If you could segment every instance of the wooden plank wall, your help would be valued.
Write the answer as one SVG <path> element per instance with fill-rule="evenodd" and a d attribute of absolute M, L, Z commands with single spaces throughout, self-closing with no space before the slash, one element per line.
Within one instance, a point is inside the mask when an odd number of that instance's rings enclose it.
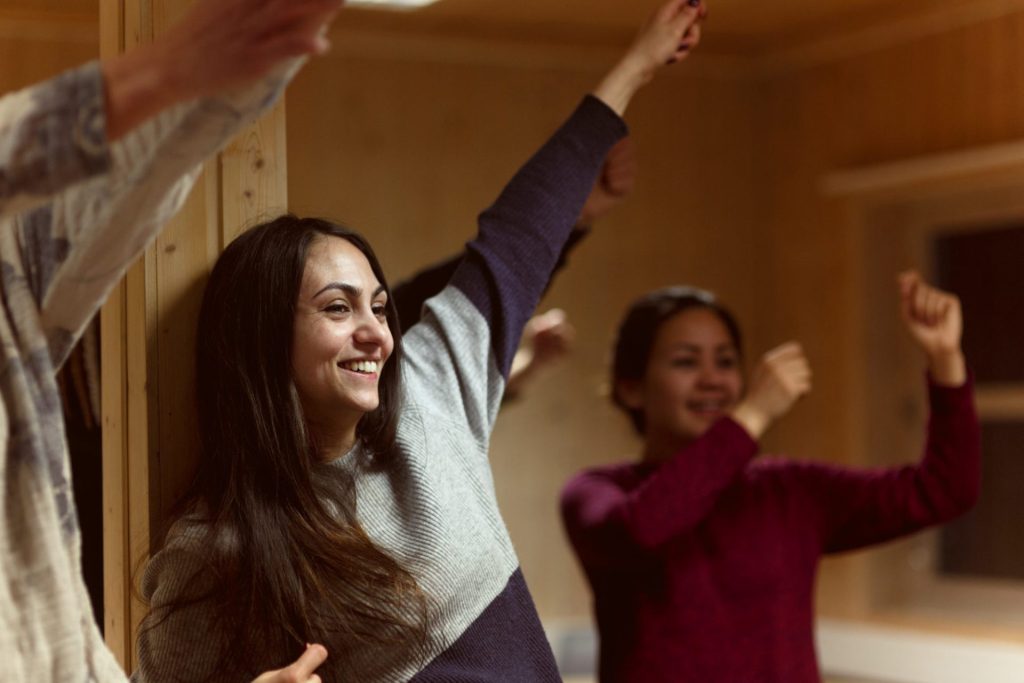
<path fill-rule="evenodd" d="M 904 26 L 905 35 L 870 33 L 848 38 L 838 51 L 810 51 L 760 80 L 756 103 L 757 124 L 761 141 L 762 182 L 755 188 L 767 219 L 760 235 L 756 304 L 763 336 L 772 340 L 797 335 L 805 342 L 815 370 L 815 391 L 772 435 L 770 443 L 794 455 L 852 463 L 873 461 L 865 451 L 864 407 L 884 385 L 878 377 L 864 377 L 861 343 L 870 323 L 859 256 L 867 246 L 863 232 L 849 228 L 844 202 L 823 196 L 820 183 L 830 171 L 1019 140 L 1024 134 L 1024 16 L 1019 3 L 978 3 L 990 9 L 989 15 L 962 17 L 966 23 L 933 21 Z M 821 609 L 834 615 L 855 616 L 871 611 L 868 563 L 863 555 L 826 563 L 819 591 Z"/>
<path fill-rule="evenodd" d="M 102 314 L 102 362 L 103 368 L 105 555 L 105 635 L 108 643 L 129 672 L 134 666 L 134 635 L 145 610 L 131 589 L 149 549 L 150 539 L 162 532 L 166 515 L 191 480 L 196 454 L 193 366 L 196 322 L 203 284 L 218 254 L 242 229 L 267 212 L 279 212 L 287 206 L 284 124 L 284 102 L 247 130 L 206 167 L 186 205 L 129 272 L 123 284 L 112 295 Z M 101 4 L 101 30 L 104 54 L 114 54 L 135 44 L 149 42 L 173 23 L 189 4 L 186 0 L 104 0 Z"/>

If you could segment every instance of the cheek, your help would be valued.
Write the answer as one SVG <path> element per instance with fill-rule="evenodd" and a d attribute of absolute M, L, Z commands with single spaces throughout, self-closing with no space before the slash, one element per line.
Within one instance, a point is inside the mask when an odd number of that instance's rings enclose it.
<path fill-rule="evenodd" d="M 644 410 L 651 414 L 672 415 L 682 407 L 692 391 L 694 382 L 683 373 L 675 372 L 665 374 L 657 378 L 649 378 L 645 384 L 644 395 Z"/>
<path fill-rule="evenodd" d="M 322 372 L 326 362 L 331 364 L 341 348 L 341 340 L 336 332 L 322 326 L 312 325 L 301 329 L 297 327 L 293 340 L 292 359 L 292 366 L 296 381 L 300 384 Z"/>
<path fill-rule="evenodd" d="M 738 370 L 731 378 L 729 382 L 730 391 L 737 398 L 743 395 L 745 390 L 745 385 L 743 376 Z"/>

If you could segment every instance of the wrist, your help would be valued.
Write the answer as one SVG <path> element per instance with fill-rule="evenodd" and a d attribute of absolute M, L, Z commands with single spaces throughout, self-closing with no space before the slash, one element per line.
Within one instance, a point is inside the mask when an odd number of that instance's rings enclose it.
<path fill-rule="evenodd" d="M 592 93 L 596 97 L 601 100 L 621 117 L 624 113 L 633 96 L 639 88 L 649 81 L 654 73 L 645 71 L 632 55 L 627 55 L 611 70 Z"/>
<path fill-rule="evenodd" d="M 730 413 L 730 417 L 742 427 L 754 441 L 758 441 L 767 430 L 770 420 L 763 412 L 747 401 L 743 401 L 734 408 Z"/>
<path fill-rule="evenodd" d="M 966 360 L 960 348 L 950 350 L 945 350 L 933 352 L 928 355 L 928 371 L 934 383 L 943 386 L 955 387 L 963 385 L 967 379 Z"/>
<path fill-rule="evenodd" d="M 186 84 L 175 78 L 168 68 L 169 60 L 163 57 L 156 45 L 146 45 L 105 61 L 102 66 L 104 76 L 108 139 L 116 140 L 142 122 L 171 105 L 189 98 Z"/>

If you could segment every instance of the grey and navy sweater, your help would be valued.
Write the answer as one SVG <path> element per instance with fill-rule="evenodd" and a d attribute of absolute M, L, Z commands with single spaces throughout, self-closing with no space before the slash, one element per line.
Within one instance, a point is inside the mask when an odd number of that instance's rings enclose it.
<path fill-rule="evenodd" d="M 489 441 L 509 369 L 522 329 L 537 304 L 609 148 L 627 132 L 623 121 L 599 100 L 588 96 L 564 125 L 515 176 L 492 207 L 479 216 L 480 229 L 448 286 L 425 304 L 422 319 L 405 334 L 403 380 L 405 403 L 399 424 L 398 445 L 401 454 L 387 470 L 359 469 L 362 458 L 349 454 L 334 463 L 355 473 L 359 520 L 374 541 L 414 575 L 433 605 L 427 658 L 414 663 L 402 652 L 366 652 L 359 662 L 345 661 L 346 681 L 379 681 L 532 683 L 561 680 L 497 504 L 488 455 Z M 214 618 L 197 607 L 171 617 L 140 639 L 140 681 L 201 678 L 220 653 L 201 625 Z M 194 572 L 187 547 L 176 548 L 174 540 L 151 561 L 142 589 L 155 607 L 176 595 Z"/>

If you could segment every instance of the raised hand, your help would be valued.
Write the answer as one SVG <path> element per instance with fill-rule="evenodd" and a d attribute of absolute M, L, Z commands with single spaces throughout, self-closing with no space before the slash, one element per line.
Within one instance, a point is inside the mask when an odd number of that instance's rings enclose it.
<path fill-rule="evenodd" d="M 759 439 L 772 423 L 787 413 L 799 398 L 811 390 L 812 372 L 801 345 L 796 342 L 788 342 L 766 353 L 754 373 L 745 397 L 732 411 L 731 416 L 744 427 L 753 438 Z"/>
<path fill-rule="evenodd" d="M 578 220 L 578 225 L 591 225 L 602 218 L 631 193 L 635 183 L 637 172 L 635 149 L 631 139 L 626 137 L 613 146 L 606 157 L 600 173 L 585 203 Z"/>
<path fill-rule="evenodd" d="M 901 315 L 908 332 L 927 357 L 930 372 L 934 381 L 942 385 L 959 386 L 966 380 L 966 364 L 961 350 L 962 316 L 960 300 L 954 295 L 927 284 L 916 271 L 906 271 L 898 276 Z"/>
<path fill-rule="evenodd" d="M 308 645 L 304 653 L 290 666 L 274 671 L 267 672 L 254 679 L 253 683 L 321 683 L 321 677 L 313 672 L 326 660 L 327 652 L 323 645 Z"/>
<path fill-rule="evenodd" d="M 342 5 L 344 0 L 198 0 L 190 8 L 185 17 L 154 42 L 103 62 L 107 99 L 107 130 L 109 139 L 116 139 L 145 119 L 176 103 L 214 94 L 252 81 L 265 75 L 277 64 L 288 58 L 325 52 L 329 45 L 323 33 Z"/>
<path fill-rule="evenodd" d="M 520 346 L 514 358 L 505 392 L 507 398 L 518 398 L 539 373 L 543 369 L 553 364 L 569 353 L 575 337 L 575 329 L 568 320 L 565 312 L 560 309 L 552 309 L 542 314 L 535 316 L 527 323 Z"/>
<path fill-rule="evenodd" d="M 575 329 L 568 320 L 564 311 L 556 308 L 534 317 L 526 325 L 523 343 L 532 347 L 533 364 L 546 365 L 565 356 L 570 350 L 575 337 Z"/>
<path fill-rule="evenodd" d="M 284 59 L 327 51 L 329 45 L 323 34 L 325 26 L 341 8 L 344 0 L 198 0 L 183 19 L 155 44 L 161 50 L 175 57 L 174 68 L 169 74 L 170 85 L 187 90 L 190 97 L 214 94 L 225 88 L 259 78 Z"/>
<path fill-rule="evenodd" d="M 627 52 L 594 91 L 595 95 L 620 115 L 622 115 L 636 91 L 651 79 L 659 68 L 686 58 L 701 41 L 701 22 L 706 15 L 706 8 L 701 0 L 667 0 L 648 20 Z"/>

